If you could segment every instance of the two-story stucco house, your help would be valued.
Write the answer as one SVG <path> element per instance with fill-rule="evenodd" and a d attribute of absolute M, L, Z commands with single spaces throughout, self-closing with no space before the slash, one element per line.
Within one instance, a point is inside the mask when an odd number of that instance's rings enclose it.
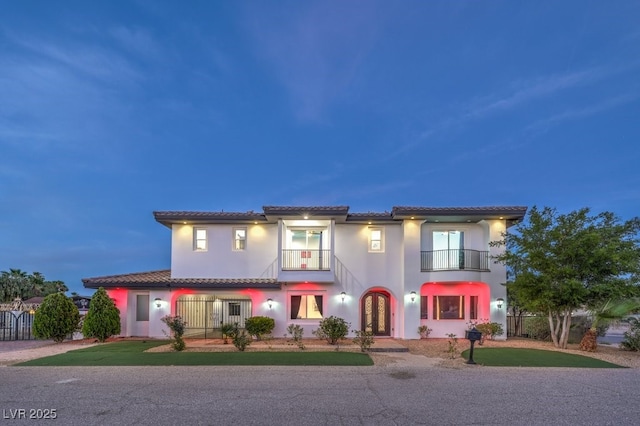
<path fill-rule="evenodd" d="M 470 322 L 495 321 L 506 327 L 506 269 L 490 259 L 501 249 L 491 247 L 489 242 L 500 239 L 509 226 L 523 218 L 527 208 L 518 206 L 443 208 L 395 206 L 390 212 L 350 213 L 347 206 L 320 207 L 265 206 L 261 213 L 154 211 L 155 220 L 171 230 L 171 269 L 83 279 L 86 288 L 106 288 L 121 311 L 122 335 L 163 337 L 165 328 L 160 319 L 167 314 L 183 316 L 187 322 L 187 337 L 218 337 L 221 324 L 238 322 L 241 327 L 247 317 L 261 315 L 275 318 L 274 336 L 284 336 L 289 323 L 303 326 L 305 336 L 311 337 L 321 318 L 336 315 L 351 323 L 351 329 L 371 329 L 376 335 L 407 339 L 419 338 L 418 327 L 425 324 L 432 330 L 431 337 L 444 337 L 451 332 L 462 337 Z"/>

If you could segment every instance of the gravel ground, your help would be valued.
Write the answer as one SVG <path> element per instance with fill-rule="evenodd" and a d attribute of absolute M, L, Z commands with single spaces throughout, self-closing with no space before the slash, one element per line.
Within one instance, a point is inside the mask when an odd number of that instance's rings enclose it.
<path fill-rule="evenodd" d="M 513 338 L 505 341 L 486 340 L 483 346 L 476 345 L 475 347 L 508 347 L 541 349 L 558 351 L 592 357 L 627 367 L 640 369 L 640 352 L 624 351 L 615 346 L 599 345 L 597 352 L 586 352 L 578 350 L 578 344 L 572 344 L 565 350 L 555 348 L 551 342 L 545 342 L 528 339 Z M 430 338 L 418 340 L 392 340 L 396 343 L 409 349 L 409 354 L 423 356 L 429 358 L 428 364 L 432 364 L 450 368 L 461 368 L 465 366 L 465 360 L 459 356 L 461 352 L 469 348 L 469 342 L 463 338 L 458 340 L 457 350 L 453 359 L 448 351 L 449 339 Z M 187 340 L 187 351 L 199 352 L 212 351 L 234 351 L 238 350 L 230 343 L 224 346 L 222 340 L 192 341 Z M 282 339 L 275 339 L 265 342 L 254 342 L 247 349 L 248 351 L 265 350 L 281 351 L 292 350 L 299 350 L 292 343 Z M 335 347 L 321 342 L 317 339 L 305 339 L 304 341 L 307 351 L 318 350 L 334 350 Z M 387 364 L 395 358 L 401 358 L 402 355 L 391 353 L 371 353 L 376 364 Z M 348 340 L 340 346 L 340 350 L 347 351 L 360 351 L 358 346 Z M 172 351 L 168 344 L 149 350 L 155 352 Z"/>
<path fill-rule="evenodd" d="M 592 357 L 605 361 L 631 368 L 640 368 L 640 352 L 632 352 L 622 350 L 615 346 L 599 345 L 596 352 L 586 352 L 578 350 L 578 344 L 570 344 L 566 350 L 555 348 L 552 342 L 545 342 L 528 339 L 523 339 L 514 338 L 504 341 L 495 341 L 489 340 L 485 342 L 483 346 L 476 345 L 475 347 L 502 347 L 525 348 L 551 350 Z M 444 360 L 440 363 L 444 366 L 454 366 L 465 361 L 459 358 L 451 360 L 448 351 L 448 339 L 429 338 L 422 340 L 396 340 L 402 345 L 408 347 L 411 354 L 422 355 L 432 358 L 439 358 Z M 458 353 L 469 348 L 469 342 L 463 339 L 458 339 Z"/>

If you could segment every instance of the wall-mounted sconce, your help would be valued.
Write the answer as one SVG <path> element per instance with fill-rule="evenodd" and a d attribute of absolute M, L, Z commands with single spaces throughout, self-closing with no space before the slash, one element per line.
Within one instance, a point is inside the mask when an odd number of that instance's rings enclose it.
<path fill-rule="evenodd" d="M 269 309 L 272 309 L 272 305 L 273 301 L 270 297 L 269 299 L 268 297 L 267 302 Z"/>
<path fill-rule="evenodd" d="M 411 301 L 412 303 L 415 302 L 416 294 L 415 290 L 410 292 Z"/>
<path fill-rule="evenodd" d="M 499 298 L 495 301 L 497 301 L 497 305 L 498 309 L 501 309 L 504 302 L 504 299 L 503 298 Z"/>
<path fill-rule="evenodd" d="M 346 295 L 346 294 L 344 291 L 340 293 L 341 297 L 341 301 L 344 302 Z"/>
<path fill-rule="evenodd" d="M 154 299 L 155 304 L 157 308 L 160 308 L 162 304 L 162 299 L 158 297 Z"/>

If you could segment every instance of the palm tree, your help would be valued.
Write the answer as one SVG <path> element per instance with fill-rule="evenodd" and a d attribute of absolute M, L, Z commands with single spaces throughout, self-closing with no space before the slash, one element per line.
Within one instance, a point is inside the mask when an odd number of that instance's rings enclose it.
<path fill-rule="evenodd" d="M 4 302 L 11 302 L 15 299 L 18 298 L 22 299 L 26 294 L 28 294 L 31 287 L 29 278 L 26 272 L 19 269 L 10 269 L 10 272 L 4 271 L 0 272 L 0 299 Z"/>
<path fill-rule="evenodd" d="M 632 313 L 640 309 L 640 297 L 632 298 L 615 301 L 607 301 L 601 308 L 597 309 L 592 312 L 593 320 L 591 327 L 585 334 L 581 340 L 579 348 L 584 351 L 595 352 L 597 349 L 597 337 L 598 335 L 597 326 L 602 322 L 621 320 Z"/>

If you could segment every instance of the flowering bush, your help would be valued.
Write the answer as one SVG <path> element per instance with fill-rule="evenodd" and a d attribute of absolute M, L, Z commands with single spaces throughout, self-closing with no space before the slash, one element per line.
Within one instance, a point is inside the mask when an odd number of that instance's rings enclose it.
<path fill-rule="evenodd" d="M 175 316 L 167 315 L 160 319 L 169 327 L 172 333 L 174 341 L 172 343 L 172 347 L 177 351 L 181 351 L 185 349 L 186 345 L 182 337 L 184 334 L 187 323 L 183 319 L 181 316 Z"/>

